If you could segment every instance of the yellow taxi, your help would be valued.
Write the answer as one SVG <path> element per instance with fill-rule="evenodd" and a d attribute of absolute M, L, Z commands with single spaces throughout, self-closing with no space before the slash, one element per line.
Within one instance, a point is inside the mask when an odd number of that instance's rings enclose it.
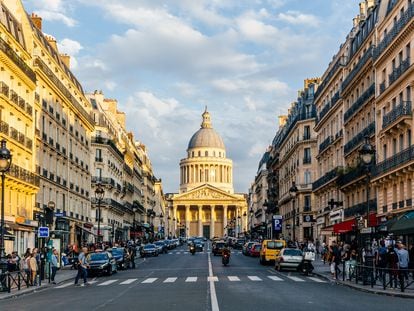
<path fill-rule="evenodd" d="M 259 260 L 260 258 L 260 264 L 265 264 L 269 262 L 274 262 L 276 257 L 280 253 L 281 249 L 285 248 L 286 244 L 285 240 L 263 240 L 261 246 L 260 255 Z"/>

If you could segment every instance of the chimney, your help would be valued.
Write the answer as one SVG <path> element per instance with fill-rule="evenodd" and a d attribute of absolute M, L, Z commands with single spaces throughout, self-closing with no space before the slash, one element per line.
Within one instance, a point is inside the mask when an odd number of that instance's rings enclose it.
<path fill-rule="evenodd" d="M 67 54 L 61 54 L 60 57 L 63 63 L 69 68 L 70 68 L 70 56 Z"/>
<path fill-rule="evenodd" d="M 34 13 L 31 14 L 31 19 L 35 27 L 41 31 L 42 31 L 42 18 L 37 15 Z"/>
<path fill-rule="evenodd" d="M 56 51 L 58 51 L 56 39 L 54 37 L 50 36 L 45 36 L 48 42 L 53 48 Z"/>
<path fill-rule="evenodd" d="M 360 2 L 359 6 L 360 10 L 360 15 L 362 20 L 363 19 L 365 18 L 367 14 L 366 15 L 367 11 L 366 13 L 367 8 L 366 6 L 366 2 L 364 1 L 365 2 Z"/>

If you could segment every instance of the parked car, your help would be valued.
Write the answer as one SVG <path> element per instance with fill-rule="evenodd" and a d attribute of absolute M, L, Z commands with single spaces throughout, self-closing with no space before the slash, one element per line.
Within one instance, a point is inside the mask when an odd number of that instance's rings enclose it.
<path fill-rule="evenodd" d="M 158 256 L 158 252 L 157 247 L 153 244 L 148 244 L 144 246 L 141 251 L 141 257 L 156 256 Z"/>
<path fill-rule="evenodd" d="M 275 263 L 275 269 L 276 269 L 281 272 L 282 268 L 298 269 L 300 264 L 301 264 L 303 257 L 302 251 L 300 249 L 292 248 L 285 248 L 280 251 L 280 253 L 276 256 Z"/>
<path fill-rule="evenodd" d="M 212 244 L 212 252 L 214 256 L 218 255 L 222 255 L 222 252 L 225 247 L 225 244 L 227 244 L 223 241 L 217 241 Z"/>
<path fill-rule="evenodd" d="M 129 258 L 127 253 L 125 249 L 124 248 L 120 248 L 114 247 L 110 249 L 108 249 L 108 250 L 116 260 L 118 269 L 120 270 L 128 268 L 129 264 Z"/>
<path fill-rule="evenodd" d="M 255 243 L 249 248 L 248 253 L 249 251 L 249 256 L 255 257 L 259 257 L 260 256 L 261 244 L 259 243 Z"/>
<path fill-rule="evenodd" d="M 159 250 L 159 253 L 167 253 L 168 251 L 168 249 L 166 243 L 163 241 L 157 241 L 154 243 Z"/>
<path fill-rule="evenodd" d="M 96 251 L 98 252 L 88 253 L 87 258 L 89 265 L 87 269 L 88 275 L 99 274 L 105 274 L 109 276 L 113 274 L 111 273 L 117 272 L 117 263 L 115 259 L 110 252 L 106 251 Z"/>
<path fill-rule="evenodd" d="M 286 247 L 286 242 L 283 240 L 263 240 L 261 245 L 260 256 L 260 264 L 265 264 L 268 262 L 274 261 L 276 257 L 280 252 L 280 250 Z"/>
<path fill-rule="evenodd" d="M 247 255 L 251 255 L 249 253 L 250 247 L 251 247 L 256 243 L 254 242 L 248 242 L 244 244 L 242 250 L 242 252 L 243 254 L 249 256 Z"/>

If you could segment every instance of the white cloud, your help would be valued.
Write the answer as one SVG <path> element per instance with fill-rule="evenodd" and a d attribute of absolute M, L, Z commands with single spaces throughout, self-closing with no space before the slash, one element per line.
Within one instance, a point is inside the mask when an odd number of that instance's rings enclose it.
<path fill-rule="evenodd" d="M 76 56 L 83 48 L 81 44 L 77 41 L 70 39 L 66 38 L 62 40 L 58 43 L 59 52 L 66 53 L 72 56 Z"/>
<path fill-rule="evenodd" d="M 34 8 L 34 12 L 45 20 L 50 21 L 57 21 L 62 23 L 69 27 L 73 27 L 77 25 L 77 21 L 69 16 L 72 9 L 72 3 L 60 0 L 38 0 L 33 2 Z"/>
<path fill-rule="evenodd" d="M 224 92 L 234 93 L 243 92 L 253 93 L 260 92 L 266 92 L 270 93 L 273 92 L 277 92 L 280 94 L 286 94 L 289 89 L 288 85 L 284 82 L 272 79 L 265 80 L 255 79 L 250 80 L 238 79 L 218 79 L 213 81 L 212 80 L 212 85 L 217 89 Z"/>
<path fill-rule="evenodd" d="M 320 24 L 320 22 L 316 16 L 308 14 L 305 14 L 298 11 L 287 11 L 286 13 L 282 13 L 278 14 L 278 19 L 285 22 L 296 25 L 305 25 L 313 27 L 318 27 Z"/>

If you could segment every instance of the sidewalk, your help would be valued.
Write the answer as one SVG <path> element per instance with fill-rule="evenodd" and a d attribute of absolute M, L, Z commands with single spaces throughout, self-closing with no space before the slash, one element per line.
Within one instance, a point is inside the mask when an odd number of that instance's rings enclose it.
<path fill-rule="evenodd" d="M 50 284 L 48 279 L 46 279 L 41 282 L 41 286 L 30 286 L 27 288 L 25 284 L 22 284 L 21 290 L 16 289 L 12 289 L 10 293 L 6 292 L 0 292 L 0 300 L 11 298 L 39 291 L 55 286 L 57 286 L 51 283 Z M 72 269 L 71 271 L 70 266 L 66 266 L 59 270 L 58 270 L 54 281 L 58 284 L 62 283 L 70 279 L 74 279 L 76 275 L 77 271 Z"/>
<path fill-rule="evenodd" d="M 393 296 L 407 298 L 414 298 L 414 285 L 412 285 L 403 292 L 398 289 L 397 290 L 388 288 L 384 290 L 382 284 L 378 283 L 371 287 L 371 285 L 363 285 L 360 280 L 357 284 L 355 280 L 349 281 L 343 280 L 343 276 L 342 272 L 343 266 L 340 266 L 341 272 L 338 279 L 333 279 L 332 275 L 331 275 L 329 263 L 324 264 L 320 259 L 316 259 L 313 263 L 315 269 L 314 269 L 313 273 L 333 283 L 339 284 L 345 286 L 358 290 L 374 294 L 377 294 Z"/>

